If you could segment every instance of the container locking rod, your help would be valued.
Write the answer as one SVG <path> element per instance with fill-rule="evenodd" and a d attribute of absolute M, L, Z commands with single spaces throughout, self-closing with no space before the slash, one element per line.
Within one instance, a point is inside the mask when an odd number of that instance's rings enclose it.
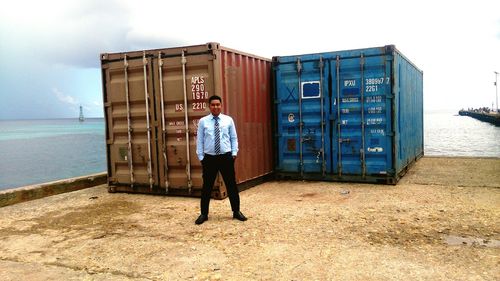
<path fill-rule="evenodd" d="M 360 63 L 361 73 L 361 129 L 362 131 L 361 135 L 362 139 L 361 156 L 362 174 L 363 180 L 366 176 L 366 169 L 365 148 L 365 126 L 364 105 L 364 96 L 365 92 L 364 79 L 364 55 L 365 54 L 361 53 Z"/>
<path fill-rule="evenodd" d="M 165 186 L 166 191 L 167 195 L 169 191 L 168 170 L 168 166 L 167 147 L 166 121 L 165 118 L 164 99 L 163 76 L 163 65 L 162 54 L 160 50 L 158 57 L 159 61 L 159 77 L 160 89 L 161 105 L 161 109 L 162 119 L 161 117 L 162 125 L 162 135 L 163 145 L 162 149 L 164 161 L 164 162 Z"/>
<path fill-rule="evenodd" d="M 190 158 L 190 141 L 189 137 L 188 108 L 186 82 L 186 65 L 187 61 L 185 56 L 185 52 L 183 49 L 182 54 L 182 58 L 181 60 L 182 64 L 183 82 L 184 104 L 185 126 L 186 148 L 186 173 L 188 180 L 187 185 L 188 183 L 189 193 L 191 193 L 192 183 L 191 175 Z"/>
<path fill-rule="evenodd" d="M 130 176 L 131 187 L 133 188 L 135 179 L 134 178 L 133 158 L 132 147 L 132 140 L 131 135 L 132 131 L 131 122 L 131 118 L 129 93 L 128 76 L 128 66 L 127 57 L 125 54 L 124 59 L 124 65 L 125 87 L 126 104 L 127 112 L 127 121 L 128 143 L 128 152 L 127 159 L 129 168 Z"/>
<path fill-rule="evenodd" d="M 341 118 L 340 111 L 340 106 L 341 102 L 340 97 L 340 58 L 338 55 L 336 58 L 336 82 L 337 100 L 336 105 L 337 103 L 337 124 L 338 142 L 337 140 L 338 146 L 338 174 L 340 178 L 342 175 L 342 144 L 341 146 L 342 140 L 341 121 L 340 116 Z"/>
<path fill-rule="evenodd" d="M 320 56 L 319 61 L 320 81 L 320 88 L 319 86 L 321 101 L 321 137 L 322 147 L 320 151 L 321 151 L 322 157 L 322 175 L 324 176 L 326 175 L 326 171 L 325 152 L 324 154 L 325 149 L 325 145 L 324 126 L 324 105 L 323 84 L 323 74 L 324 64 L 322 56 Z"/>
<path fill-rule="evenodd" d="M 301 75 L 302 65 L 300 59 L 297 59 L 297 64 L 296 62 L 297 68 L 298 81 L 299 107 L 299 140 L 300 138 L 299 145 L 299 149 L 300 169 L 300 173 L 302 179 L 304 174 L 303 152 L 303 130 L 302 109 L 302 88 Z"/>
<path fill-rule="evenodd" d="M 148 157 L 147 168 L 149 180 L 150 188 L 152 191 L 153 187 L 152 167 L 151 156 L 151 127 L 149 113 L 150 112 L 149 107 L 149 99 L 147 83 L 147 66 L 148 62 L 146 56 L 145 51 L 143 51 L 143 68 L 144 82 L 145 98 L 146 120 L 147 124 L 146 132 L 147 130 L 148 150 Z"/>

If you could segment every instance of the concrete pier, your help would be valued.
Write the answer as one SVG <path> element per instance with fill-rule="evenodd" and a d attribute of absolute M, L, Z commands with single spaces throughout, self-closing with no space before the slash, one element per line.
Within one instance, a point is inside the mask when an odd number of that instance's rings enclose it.
<path fill-rule="evenodd" d="M 103 172 L 84 176 L 66 179 L 50 182 L 26 186 L 12 189 L 2 190 L 0 192 L 0 207 L 1 207 L 42 198 L 49 196 L 78 190 L 103 184 L 107 182 L 107 173 Z"/>
<path fill-rule="evenodd" d="M 0 280 L 488 280 L 498 280 L 500 276 L 500 158 L 462 158 L 422 157 L 396 186 L 327 182 L 287 181 L 271 181 L 241 192 L 242 211 L 250 219 L 245 222 L 233 221 L 228 199 L 211 201 L 209 220 L 198 226 L 193 223 L 199 213 L 199 199 L 122 193 L 108 193 L 105 184 L 0 208 Z"/>
<path fill-rule="evenodd" d="M 500 114 L 481 112 L 479 112 L 462 110 L 460 112 L 459 110 L 459 115 L 464 116 L 468 116 L 476 119 L 482 121 L 490 123 L 497 126 L 500 126 Z"/>

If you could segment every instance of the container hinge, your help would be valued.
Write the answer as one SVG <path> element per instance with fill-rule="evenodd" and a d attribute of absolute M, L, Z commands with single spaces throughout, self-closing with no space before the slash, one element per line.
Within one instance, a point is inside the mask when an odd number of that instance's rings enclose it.
<path fill-rule="evenodd" d="M 386 134 L 387 136 L 391 136 L 391 137 L 395 135 L 395 133 L 393 132 L 387 132 Z"/>
<path fill-rule="evenodd" d="M 395 96 L 393 95 L 388 95 L 387 94 L 386 99 L 394 99 Z"/>
<path fill-rule="evenodd" d="M 279 99 L 275 99 L 274 102 L 274 104 L 281 104 L 281 100 Z"/>
<path fill-rule="evenodd" d="M 387 173 L 390 174 L 394 175 L 395 174 L 395 170 L 393 169 L 387 169 Z"/>

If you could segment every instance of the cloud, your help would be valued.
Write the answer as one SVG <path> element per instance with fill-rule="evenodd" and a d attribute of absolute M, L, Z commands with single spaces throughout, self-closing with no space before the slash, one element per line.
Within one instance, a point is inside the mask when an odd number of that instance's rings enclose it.
<path fill-rule="evenodd" d="M 178 45 L 179 41 L 169 38 L 163 28 L 161 32 L 147 33 L 133 28 L 133 12 L 136 7 L 133 3 L 129 3 L 116 0 L 104 1 L 97 0 L 67 1 L 50 0 L 32 3 L 20 0 L 9 5 L 11 10 L 22 11 L 27 4 L 31 7 L 21 16 L 16 17 L 12 16 L 6 11 L 0 12 L 0 47 L 3 53 L 17 53 L 20 57 L 32 56 L 44 65 L 60 65 L 81 68 L 100 68 L 100 53 L 120 52 L 143 49 L 168 47 Z M 57 9 L 47 9 L 46 6 L 57 6 Z M 41 14 L 39 10 L 45 11 Z"/>
<path fill-rule="evenodd" d="M 64 94 L 56 88 L 52 88 L 52 92 L 55 94 L 59 101 L 60 101 L 67 104 L 73 105 L 77 105 L 78 103 L 76 99 L 69 95 L 66 95 Z"/>

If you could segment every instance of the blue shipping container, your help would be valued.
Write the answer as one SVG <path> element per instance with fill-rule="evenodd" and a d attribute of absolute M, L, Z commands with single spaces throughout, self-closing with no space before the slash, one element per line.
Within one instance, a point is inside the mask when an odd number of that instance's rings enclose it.
<path fill-rule="evenodd" d="M 277 154 L 275 171 L 278 176 L 285 178 L 344 181 L 375 182 L 395 184 L 406 171 L 410 165 L 423 155 L 423 73 L 407 59 L 392 45 L 382 47 L 294 56 L 273 57 L 273 71 L 275 86 L 274 98 L 276 107 L 275 142 Z"/>

